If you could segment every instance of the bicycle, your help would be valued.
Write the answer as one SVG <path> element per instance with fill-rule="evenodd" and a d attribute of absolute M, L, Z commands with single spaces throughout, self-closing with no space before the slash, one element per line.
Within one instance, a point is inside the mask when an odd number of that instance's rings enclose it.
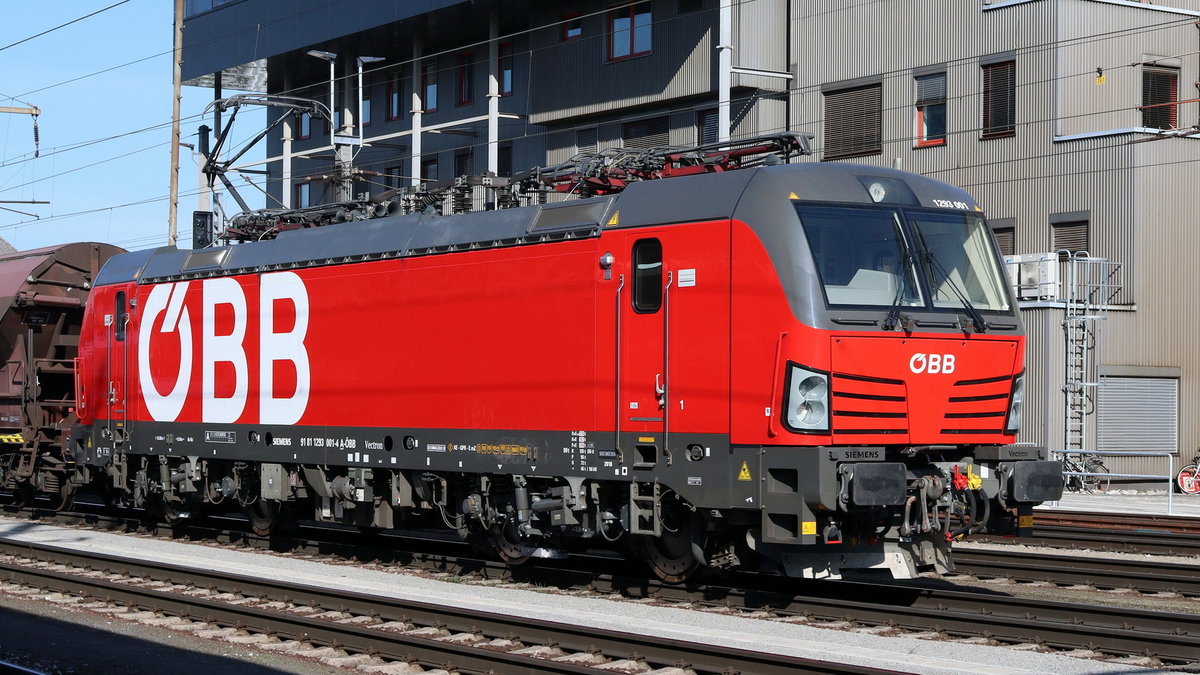
<path fill-rule="evenodd" d="M 1065 453 L 1062 460 L 1064 472 L 1070 474 L 1084 474 L 1082 475 L 1065 475 L 1065 488 L 1071 492 L 1106 492 L 1109 486 L 1109 470 L 1104 464 L 1100 456 L 1088 453 Z"/>
<path fill-rule="evenodd" d="M 1175 478 L 1175 482 L 1179 491 L 1185 494 L 1200 494 L 1200 449 L 1197 449 L 1197 455 L 1193 457 L 1191 463 L 1180 468 Z"/>

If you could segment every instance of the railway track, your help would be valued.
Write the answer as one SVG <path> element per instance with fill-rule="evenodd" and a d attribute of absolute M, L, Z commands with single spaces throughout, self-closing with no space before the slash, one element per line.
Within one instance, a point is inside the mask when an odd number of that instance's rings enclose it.
<path fill-rule="evenodd" d="M 357 656 L 419 665 L 424 668 L 467 673 L 596 673 L 595 665 L 617 662 L 646 669 L 671 668 L 698 673 L 798 673 L 877 674 L 891 671 L 749 651 L 582 626 L 322 588 L 276 580 L 197 569 L 0 538 L 0 579 L 50 592 L 125 606 L 124 614 L 190 621 L 199 616 L 204 630 L 233 631 L 264 636 L 263 641 L 290 641 L 344 650 L 351 661 Z"/>
<path fill-rule="evenodd" d="M 658 583 L 616 558 L 571 559 L 569 567 L 552 565 L 512 568 L 497 562 L 481 559 L 465 545 L 447 546 L 450 541 L 378 536 L 365 545 L 360 534 L 327 530 L 314 539 L 263 538 L 222 528 L 190 526 L 188 536 L 289 551 L 341 555 L 352 559 L 410 566 L 425 571 L 469 578 L 522 582 L 640 598 L 699 607 L 742 608 L 789 621 L 848 628 L 871 628 L 879 632 L 936 634 L 950 638 L 984 638 L 1000 644 L 1033 644 L 1065 650 L 1085 649 L 1112 656 L 1151 655 L 1173 665 L 1200 662 L 1200 637 L 1195 630 L 1195 616 L 1188 614 L 1097 606 L 1095 602 L 1079 603 L 1020 598 L 993 591 L 974 591 L 854 582 L 808 582 L 750 575 L 738 576 L 716 583 L 675 586 Z M 81 516 L 99 528 L 120 529 L 135 523 L 128 518 L 101 522 L 98 516 Z M 1100 568 L 1094 568 L 1091 585 L 1103 587 L 1117 582 L 1098 581 Z M 1075 564 L 1078 559 L 1056 560 L 1059 570 Z M 993 557 L 993 568 L 1005 565 Z"/>
<path fill-rule="evenodd" d="M 1181 516 L 1149 515 L 1128 516 L 1111 513 L 1055 511 L 1036 511 L 1033 537 L 1019 539 L 984 536 L 973 537 L 977 541 L 1047 547 L 1161 555 L 1200 556 L 1200 518 Z"/>
<path fill-rule="evenodd" d="M 957 548 L 954 555 L 958 572 L 980 578 L 1004 578 L 1025 582 L 1044 582 L 1062 586 L 1075 585 L 1107 590 L 1127 590 L 1143 593 L 1157 593 L 1176 594 L 1189 597 L 1200 597 L 1200 565 L 1175 564 L 1152 560 L 1135 560 L 1058 555 L 1012 551 L 965 548 Z"/>

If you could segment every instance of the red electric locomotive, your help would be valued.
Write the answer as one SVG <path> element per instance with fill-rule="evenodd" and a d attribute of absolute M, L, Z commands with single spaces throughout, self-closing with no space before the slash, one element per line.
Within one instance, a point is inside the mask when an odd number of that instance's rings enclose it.
<path fill-rule="evenodd" d="M 671 159 L 684 176 L 639 182 L 637 170 L 573 182 L 603 196 L 460 215 L 394 215 L 280 232 L 274 239 L 191 251 L 169 248 L 118 255 L 100 273 L 85 318 L 78 368 L 80 424 L 73 434 L 75 460 L 117 500 L 158 508 L 175 518 L 221 503 L 240 505 L 264 532 L 287 516 L 388 528 L 422 514 L 489 545 L 508 561 L 553 556 L 600 541 L 626 541 L 664 580 L 682 580 L 699 567 L 759 569 L 822 578 L 853 568 L 885 568 L 904 578 L 923 566 L 948 567 L 951 540 L 1014 520 L 1027 527 L 1033 505 L 1061 494 L 1061 467 L 1039 448 L 1014 444 L 1022 412 L 1023 332 L 992 236 L 976 203 L 960 189 L 918 176 L 864 165 L 802 163 L 724 170 L 737 162 L 714 154 Z"/>

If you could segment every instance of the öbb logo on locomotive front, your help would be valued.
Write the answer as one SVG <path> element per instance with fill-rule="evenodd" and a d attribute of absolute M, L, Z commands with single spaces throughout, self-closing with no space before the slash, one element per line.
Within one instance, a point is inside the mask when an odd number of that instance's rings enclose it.
<path fill-rule="evenodd" d="M 957 357 L 953 354 L 916 353 L 909 359 L 909 369 L 916 374 L 926 373 L 933 374 L 952 374 L 955 370 Z"/>

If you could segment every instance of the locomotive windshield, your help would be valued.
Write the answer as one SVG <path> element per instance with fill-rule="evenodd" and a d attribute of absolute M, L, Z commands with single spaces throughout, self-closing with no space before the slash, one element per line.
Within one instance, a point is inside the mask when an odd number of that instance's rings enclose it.
<path fill-rule="evenodd" d="M 984 311 L 1008 311 L 1010 307 L 1004 278 L 984 220 L 976 215 L 957 212 L 937 212 L 880 208 L 800 204 L 796 207 L 830 306 L 925 307 L 959 309 L 970 307 Z"/>

